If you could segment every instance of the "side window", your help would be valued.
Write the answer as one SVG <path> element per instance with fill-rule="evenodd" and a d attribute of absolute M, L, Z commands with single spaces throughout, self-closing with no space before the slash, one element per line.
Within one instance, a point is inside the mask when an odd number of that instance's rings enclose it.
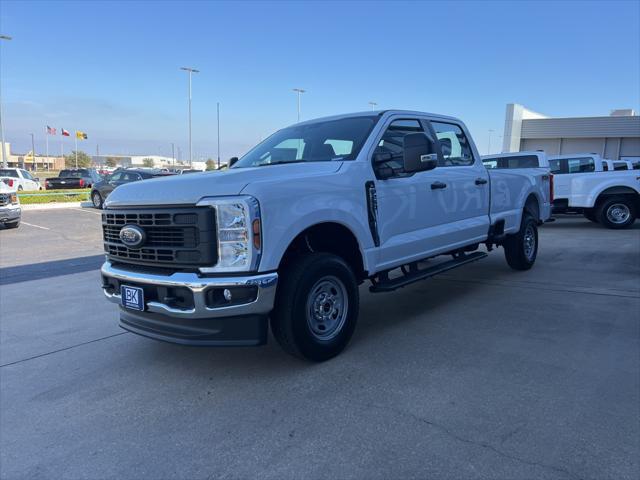
<path fill-rule="evenodd" d="M 553 160 L 549 160 L 550 172 L 555 175 L 559 174 L 561 173 L 560 160 L 555 159 Z"/>
<path fill-rule="evenodd" d="M 122 173 L 120 172 L 116 172 L 118 173 L 115 173 L 111 176 L 110 181 L 116 182 L 117 181 L 121 181 L 122 179 Z"/>
<path fill-rule="evenodd" d="M 443 160 L 441 166 L 466 166 L 473 165 L 474 160 L 471 148 L 467 138 L 463 131 L 458 125 L 438 122 L 430 122 L 433 128 L 439 141 Z"/>
<path fill-rule="evenodd" d="M 589 158 L 572 158 L 567 160 L 567 173 L 576 173 L 591 172 L 595 171 L 595 162 L 593 158 L 587 157 Z"/>
<path fill-rule="evenodd" d="M 413 119 L 411 120 L 396 120 L 391 123 L 385 132 L 374 152 L 374 155 L 381 153 L 386 153 L 391 154 L 391 159 L 384 164 L 389 167 L 400 173 L 403 167 L 403 157 L 404 153 L 403 146 L 403 140 L 405 135 L 418 132 L 424 132 L 423 128 L 418 120 Z"/>
<path fill-rule="evenodd" d="M 141 179 L 140 175 L 136 173 L 129 173 L 131 172 L 124 174 L 124 181 L 128 182 L 132 182 L 137 181 Z"/>
<path fill-rule="evenodd" d="M 21 170 L 22 175 L 25 179 L 32 180 L 33 178 L 30 174 L 30 173 L 25 170 Z"/>

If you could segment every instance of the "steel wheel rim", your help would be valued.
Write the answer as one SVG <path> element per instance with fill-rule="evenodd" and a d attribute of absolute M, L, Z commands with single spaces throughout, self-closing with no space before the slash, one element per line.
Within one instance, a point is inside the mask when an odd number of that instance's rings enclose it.
<path fill-rule="evenodd" d="M 536 241 L 534 228 L 530 224 L 525 229 L 523 242 L 524 246 L 524 253 L 526 258 L 530 261 L 533 259 L 534 254 L 536 245 Z"/>
<path fill-rule="evenodd" d="M 348 309 L 348 297 L 346 288 L 343 282 L 335 276 L 325 276 L 318 280 L 310 290 L 307 300 L 306 308 L 307 324 L 312 334 L 316 339 L 326 341 L 335 338 L 343 328 L 346 321 Z"/>
<path fill-rule="evenodd" d="M 628 206 L 623 203 L 615 203 L 608 207 L 606 215 L 608 220 L 612 223 L 617 224 L 623 224 L 628 221 L 630 215 L 630 211 Z"/>
<path fill-rule="evenodd" d="M 92 197 L 94 206 L 97 207 L 99 207 L 101 202 L 101 198 L 99 194 L 99 193 L 95 192 Z"/>

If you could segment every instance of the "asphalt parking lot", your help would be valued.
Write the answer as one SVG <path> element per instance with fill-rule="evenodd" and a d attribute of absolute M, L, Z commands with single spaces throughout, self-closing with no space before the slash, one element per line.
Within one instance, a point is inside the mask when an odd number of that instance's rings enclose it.
<path fill-rule="evenodd" d="M 266 347 L 231 349 L 190 348 L 157 342 L 124 332 L 117 325 L 117 309 L 102 298 L 98 269 L 101 259 L 99 212 L 89 209 L 25 211 L 20 229 L 0 231 L 0 474 L 2 478 L 275 478 L 435 478 L 638 479 L 640 471 L 640 221 L 629 231 L 609 231 L 580 218 L 564 218 L 541 229 L 538 263 L 530 272 L 512 272 L 498 250 L 485 260 L 389 294 L 369 294 L 363 285 L 360 323 L 350 347 L 338 358 L 316 366 L 286 356 L 272 340 Z"/>

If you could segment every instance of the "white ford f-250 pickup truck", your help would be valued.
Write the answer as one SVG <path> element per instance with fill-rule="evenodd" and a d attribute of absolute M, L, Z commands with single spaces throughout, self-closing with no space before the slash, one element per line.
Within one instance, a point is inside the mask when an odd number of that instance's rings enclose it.
<path fill-rule="evenodd" d="M 537 169 L 487 171 L 464 124 L 455 118 L 409 111 L 385 111 L 344 115 L 300 123 L 277 132 L 251 150 L 227 171 L 196 174 L 122 185 L 109 196 L 102 217 L 106 261 L 102 268 L 102 287 L 107 298 L 120 306 L 120 325 L 127 330 L 156 339 L 191 345 L 260 345 L 266 341 L 269 322 L 275 338 L 287 352 L 317 362 L 336 356 L 348 343 L 356 325 L 359 306 L 358 285 L 369 279 L 372 292 L 386 292 L 487 256 L 478 246 L 504 246 L 507 263 L 516 270 L 528 270 L 537 259 L 537 225 L 549 218 L 551 206 L 549 173 Z M 449 255 L 450 260 L 424 262 L 440 255 Z"/>
<path fill-rule="evenodd" d="M 600 158 L 597 154 L 573 154 L 549 157 L 550 168 L 554 178 L 554 193 L 553 212 L 558 213 L 582 213 L 588 219 L 609 228 L 616 229 L 626 228 L 633 224 L 640 209 L 640 173 L 636 170 L 617 170 L 608 165 L 614 163 Z"/>

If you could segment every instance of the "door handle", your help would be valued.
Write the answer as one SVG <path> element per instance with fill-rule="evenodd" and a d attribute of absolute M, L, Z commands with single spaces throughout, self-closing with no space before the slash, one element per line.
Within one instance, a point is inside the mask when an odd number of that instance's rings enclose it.
<path fill-rule="evenodd" d="M 441 182 L 438 181 L 431 184 L 431 188 L 432 190 L 439 189 L 443 189 L 447 187 L 447 185 L 448 184 Z"/>
<path fill-rule="evenodd" d="M 475 184 L 478 185 L 483 185 L 488 183 L 488 180 L 484 178 L 478 178 L 475 180 Z"/>

